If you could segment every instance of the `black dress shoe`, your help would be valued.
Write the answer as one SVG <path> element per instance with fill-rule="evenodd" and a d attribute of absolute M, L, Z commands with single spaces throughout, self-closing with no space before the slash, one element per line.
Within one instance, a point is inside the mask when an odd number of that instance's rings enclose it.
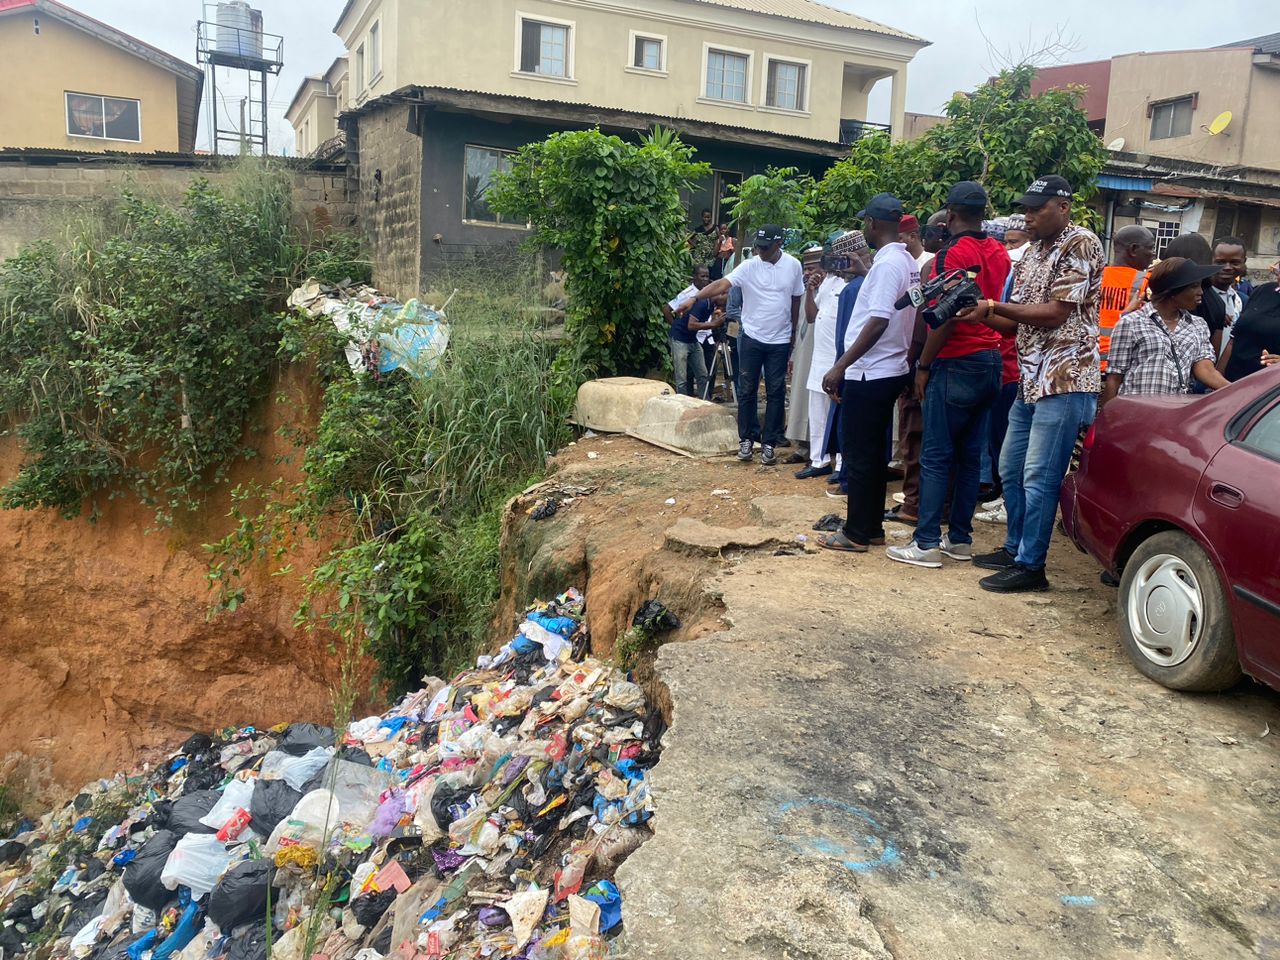
<path fill-rule="evenodd" d="M 798 471 L 795 475 L 796 479 L 800 480 L 804 480 L 832 475 L 833 470 L 831 465 L 820 467 L 815 467 L 811 466 L 805 469 Z"/>
<path fill-rule="evenodd" d="M 900 507 L 896 507 L 885 511 L 884 516 L 884 521 L 901 524 L 914 527 L 918 525 L 918 518 L 905 517 L 901 515 Z"/>
<path fill-rule="evenodd" d="M 1016 566 L 1016 557 L 1002 547 L 997 552 L 975 556 L 973 561 L 975 566 L 982 569 L 1000 571 L 1009 569 Z"/>
<path fill-rule="evenodd" d="M 793 452 L 786 457 L 782 462 L 787 465 L 796 465 L 809 462 L 809 458 L 807 455 L 797 452 Z"/>
<path fill-rule="evenodd" d="M 774 444 L 775 447 L 779 449 L 786 449 L 792 447 L 792 442 L 784 437 Z"/>
<path fill-rule="evenodd" d="M 980 580 L 980 587 L 989 592 L 1006 594 L 1032 592 L 1043 592 L 1049 590 L 1049 584 L 1043 570 L 1032 570 L 1017 565 Z"/>

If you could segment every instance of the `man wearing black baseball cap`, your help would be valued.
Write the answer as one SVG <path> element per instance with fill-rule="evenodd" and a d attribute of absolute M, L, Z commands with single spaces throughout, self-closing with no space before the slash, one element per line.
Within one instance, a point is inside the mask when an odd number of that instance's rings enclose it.
<path fill-rule="evenodd" d="M 885 543 L 883 520 L 887 481 L 886 437 L 891 424 L 894 406 L 908 382 L 908 357 L 916 311 L 908 293 L 920 282 L 919 266 L 900 240 L 900 223 L 905 212 L 898 198 L 884 192 L 874 197 L 860 214 L 868 242 L 878 250 L 859 292 L 842 343 L 836 343 L 837 363 L 822 379 L 823 391 L 840 403 L 842 447 L 848 486 L 848 510 L 845 528 L 818 540 L 824 548 L 845 552 L 866 553 L 871 545 Z"/>
<path fill-rule="evenodd" d="M 1077 438 L 1095 416 L 1101 384 L 1098 330 L 1104 258 L 1102 244 L 1093 233 L 1070 222 L 1073 192 L 1069 183 L 1059 175 L 1037 177 L 1017 204 L 1022 207 L 1032 242 L 1016 269 L 1009 303 L 998 303 L 992 297 L 959 317 L 963 320 L 984 322 L 1001 332 L 1016 332 L 1020 363 L 1020 394 L 1014 401 L 1000 465 L 1008 517 L 1008 534 L 1005 545 L 995 553 L 975 558 L 977 566 L 999 572 L 980 582 L 985 591 L 1009 593 L 1049 589 L 1044 571 L 1061 489 Z"/>
<path fill-rule="evenodd" d="M 944 556 L 960 561 L 972 560 L 973 520 L 979 497 L 982 452 L 988 441 L 990 413 L 1000 394 L 1002 375 L 1001 334 L 985 324 L 955 318 L 930 331 L 917 365 L 916 394 L 923 399 L 924 427 L 920 463 L 920 498 L 916 536 L 911 544 L 889 548 L 890 560 L 928 568 L 941 568 Z M 949 276 L 960 270 L 973 277 L 984 298 L 1001 299 L 1012 264 L 1004 245 L 982 231 L 989 198 L 984 187 L 975 181 L 963 181 L 952 187 L 947 198 L 947 225 L 950 239 L 933 260 L 929 278 Z M 951 505 L 949 519 L 943 516 L 949 498 Z M 942 534 L 943 520 L 948 519 L 949 532 Z"/>
<path fill-rule="evenodd" d="M 740 440 L 739 461 L 751 462 L 755 443 L 761 443 L 761 464 L 771 467 L 777 463 L 775 447 L 783 439 L 787 369 L 805 288 L 803 270 L 799 261 L 782 250 L 785 234 L 783 227 L 771 224 L 758 228 L 752 241 L 757 255 L 743 261 L 730 275 L 705 286 L 694 299 L 711 300 L 736 287 L 742 292 L 741 330 L 738 343 L 738 424 Z M 766 386 L 766 410 L 763 431 L 760 424 L 757 396 L 762 375 Z"/>

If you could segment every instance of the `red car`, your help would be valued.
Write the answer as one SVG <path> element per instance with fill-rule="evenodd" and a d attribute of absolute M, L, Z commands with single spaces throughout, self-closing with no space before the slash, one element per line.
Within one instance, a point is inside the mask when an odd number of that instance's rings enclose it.
<path fill-rule="evenodd" d="M 1280 690 L 1280 371 L 1279 367 L 1258 372 L 1212 395 L 1193 397 L 1120 397 L 1108 404 L 1087 435 L 1080 470 L 1067 478 L 1062 495 L 1063 524 L 1072 540 L 1120 579 L 1118 608 L 1121 637 L 1139 671 L 1169 688 L 1194 691 L 1222 690 L 1235 684 L 1244 672 Z"/>

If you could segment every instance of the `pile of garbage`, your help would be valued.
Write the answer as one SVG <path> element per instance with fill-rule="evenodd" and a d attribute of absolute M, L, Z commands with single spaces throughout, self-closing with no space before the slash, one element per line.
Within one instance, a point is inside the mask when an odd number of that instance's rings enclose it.
<path fill-rule="evenodd" d="M 450 335 L 446 312 L 452 297 L 439 309 L 421 304 L 415 299 L 402 303 L 365 284 L 347 286 L 327 284 L 313 278 L 294 290 L 288 301 L 289 307 L 303 312 L 313 319 L 328 317 L 347 341 L 344 351 L 353 374 L 366 372 L 378 378 L 399 369 L 418 379 L 431 376 L 447 348 Z"/>
<path fill-rule="evenodd" d="M 448 683 L 432 678 L 384 715 L 355 720 L 340 731 L 303 722 L 261 731 L 250 727 L 192 736 L 159 768 L 88 785 L 68 806 L 19 825 L 16 835 L 0 843 L 0 953 L 89 960 L 312 960 L 360 960 L 487 957 L 527 960 L 601 960 L 622 929 L 622 895 L 610 879 L 619 863 L 651 836 L 648 771 L 656 762 L 663 721 L 637 686 L 612 666 L 585 657 L 584 599 L 574 590 L 529 610 L 515 639 Z"/>

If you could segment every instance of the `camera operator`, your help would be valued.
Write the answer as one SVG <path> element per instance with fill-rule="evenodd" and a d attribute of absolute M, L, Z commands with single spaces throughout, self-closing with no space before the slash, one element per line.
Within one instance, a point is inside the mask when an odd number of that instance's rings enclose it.
<path fill-rule="evenodd" d="M 1063 177 L 1049 175 L 1035 180 L 1021 200 L 1032 242 L 1016 269 L 1010 303 L 987 301 L 960 315 L 963 320 L 984 322 L 1000 331 L 1016 331 L 1021 368 L 1020 395 L 1014 402 L 1000 466 L 1008 518 L 1008 537 L 1002 550 L 974 559 L 979 567 L 1000 572 L 981 581 L 983 589 L 1004 594 L 1048 589 L 1044 570 L 1061 489 L 1079 433 L 1095 418 L 1101 384 L 1098 333 L 1102 277 L 1105 263 L 1102 244 L 1093 233 L 1071 222 L 1073 190 Z"/>
<path fill-rule="evenodd" d="M 985 324 L 961 320 L 954 315 L 930 331 L 917 366 L 916 392 L 923 402 L 924 427 L 921 466 L 920 511 L 914 543 L 888 549 L 890 560 L 931 568 L 941 568 L 943 556 L 965 561 L 972 560 L 972 527 L 979 496 L 982 450 L 988 436 L 990 412 L 1001 391 L 1001 334 Z M 973 275 L 982 299 L 1000 299 L 1012 265 L 1004 244 L 987 236 L 982 227 L 989 199 L 984 188 L 974 181 L 956 183 L 947 197 L 947 223 L 950 239 L 933 260 L 930 279 L 943 279 L 958 269 Z M 943 538 L 941 528 L 953 471 L 955 476 L 948 535 Z M 941 312 L 947 300 L 946 294 L 930 306 Z"/>

